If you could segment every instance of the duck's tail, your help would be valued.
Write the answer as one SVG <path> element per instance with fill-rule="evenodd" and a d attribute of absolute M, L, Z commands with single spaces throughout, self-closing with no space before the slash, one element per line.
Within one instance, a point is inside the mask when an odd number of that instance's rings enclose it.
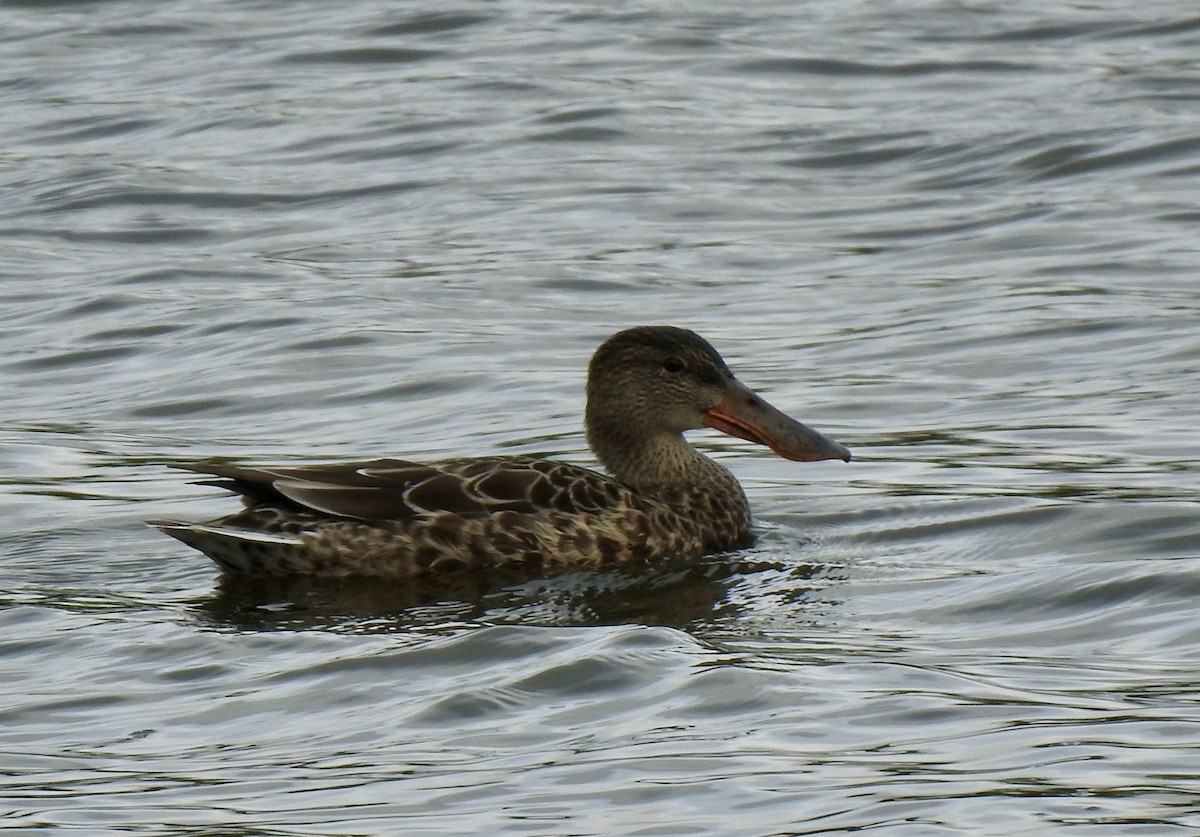
<path fill-rule="evenodd" d="M 252 575 L 275 575 L 302 572 L 303 540 L 301 535 L 271 533 L 238 527 L 162 519 L 145 521 L 150 525 L 205 554 L 226 572 Z"/>

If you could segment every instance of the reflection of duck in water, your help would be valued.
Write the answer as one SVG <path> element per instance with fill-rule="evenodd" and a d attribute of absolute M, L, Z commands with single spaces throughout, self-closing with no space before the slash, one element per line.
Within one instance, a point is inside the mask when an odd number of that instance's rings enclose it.
<path fill-rule="evenodd" d="M 226 572 L 259 575 L 370 576 L 413 577 L 468 568 L 541 572 L 557 568 L 706 553 L 742 546 L 749 540 L 750 509 L 740 486 L 730 471 L 700 453 L 683 438 L 682 431 L 706 425 L 738 437 L 765 444 L 782 457 L 800 461 L 850 458 L 849 450 L 773 408 L 736 379 L 716 351 L 701 336 L 682 328 L 658 326 L 627 329 L 606 340 L 593 355 L 588 374 L 586 424 L 590 446 L 612 476 L 561 462 L 527 457 L 460 458 L 424 464 L 388 459 L 359 463 L 271 469 L 200 463 L 185 468 L 218 478 L 204 481 L 242 494 L 246 509 L 207 524 L 159 520 L 150 523 L 209 556 Z"/>

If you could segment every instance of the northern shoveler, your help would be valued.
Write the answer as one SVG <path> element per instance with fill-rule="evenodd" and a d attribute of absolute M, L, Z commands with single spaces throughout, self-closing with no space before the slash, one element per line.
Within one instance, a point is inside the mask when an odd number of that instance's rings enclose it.
<path fill-rule="evenodd" d="M 157 519 L 149 524 L 210 556 L 226 573 L 272 575 L 415 577 L 466 569 L 510 569 L 538 573 L 558 568 L 721 551 L 745 545 L 749 539 L 750 509 L 740 485 L 728 470 L 690 446 L 682 432 L 705 425 L 737 437 L 764 444 L 783 458 L 800 461 L 852 458 L 847 448 L 781 413 L 736 379 L 714 348 L 693 331 L 667 326 L 644 326 L 620 331 L 601 344 L 590 362 L 587 385 L 586 428 L 589 445 L 610 475 L 558 461 L 528 457 L 459 458 L 424 464 L 391 459 L 346 464 L 259 468 L 217 464 L 190 464 L 179 467 L 216 478 L 202 481 L 241 494 L 245 509 L 206 524 Z"/>

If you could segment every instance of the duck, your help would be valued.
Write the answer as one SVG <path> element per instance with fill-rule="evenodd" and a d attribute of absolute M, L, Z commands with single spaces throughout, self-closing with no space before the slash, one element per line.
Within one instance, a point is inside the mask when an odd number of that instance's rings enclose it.
<path fill-rule="evenodd" d="M 273 467 L 204 462 L 173 466 L 204 476 L 197 484 L 219 487 L 240 495 L 244 508 L 212 521 L 151 520 L 146 522 L 211 558 L 222 572 L 238 576 L 373 577 L 400 581 L 473 571 L 516 570 L 535 576 L 561 570 L 677 557 L 686 559 L 743 548 L 751 542 L 751 511 L 745 492 L 729 469 L 700 452 L 683 435 L 688 430 L 706 427 L 765 446 L 779 456 L 792 461 L 851 460 L 850 449 L 781 412 L 736 378 L 718 352 L 695 331 L 659 324 L 623 329 L 605 340 L 592 355 L 587 374 L 585 424 L 587 443 L 605 472 L 535 455 L 453 458 L 425 463 L 399 459 Z"/>

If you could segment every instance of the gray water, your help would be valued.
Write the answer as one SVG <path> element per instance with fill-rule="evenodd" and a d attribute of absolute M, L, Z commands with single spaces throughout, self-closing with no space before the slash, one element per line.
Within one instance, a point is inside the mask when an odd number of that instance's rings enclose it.
<path fill-rule="evenodd" d="M 0 7 L 0 509 L 0 830 L 81 834 L 429 835 L 1200 834 L 1200 517 L 1197 513 L 1200 394 L 1200 18 L 1190 3 L 712 2 L 702 4 L 138 2 L 11 2 Z M 235 504 L 165 465 L 213 456 L 268 463 L 533 451 L 594 465 L 581 433 L 583 371 L 594 345 L 621 326 L 660 321 L 697 329 L 772 402 L 854 448 L 855 462 L 799 464 L 708 431 L 693 440 L 739 474 L 758 516 L 755 546 L 692 564 L 582 572 L 505 588 L 428 592 L 353 585 L 223 583 L 207 559 L 141 525 L 146 517 L 215 517 Z"/>

